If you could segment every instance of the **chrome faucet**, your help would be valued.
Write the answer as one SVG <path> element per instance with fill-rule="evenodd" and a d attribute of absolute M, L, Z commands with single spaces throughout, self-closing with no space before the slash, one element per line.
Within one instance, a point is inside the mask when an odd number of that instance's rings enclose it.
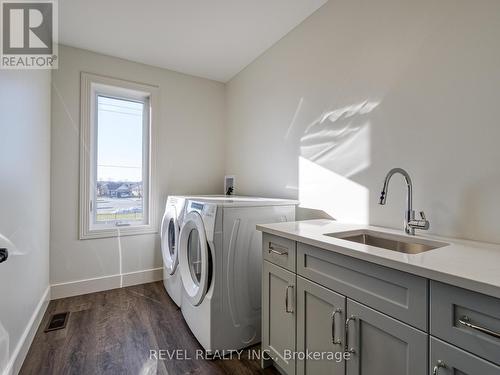
<path fill-rule="evenodd" d="M 420 212 L 421 220 L 415 219 L 415 212 L 412 206 L 412 198 L 413 190 L 412 183 L 411 179 L 409 175 L 404 169 L 400 168 L 392 168 L 388 173 L 385 178 L 383 187 L 380 198 L 379 205 L 385 205 L 387 197 L 388 187 L 389 182 L 392 176 L 397 173 L 401 174 L 405 179 L 407 186 L 407 209 L 405 213 L 404 222 L 404 229 L 407 234 L 411 235 L 415 235 L 415 229 L 425 230 L 429 229 L 430 225 L 429 221 L 426 220 L 425 213 L 422 211 Z"/>

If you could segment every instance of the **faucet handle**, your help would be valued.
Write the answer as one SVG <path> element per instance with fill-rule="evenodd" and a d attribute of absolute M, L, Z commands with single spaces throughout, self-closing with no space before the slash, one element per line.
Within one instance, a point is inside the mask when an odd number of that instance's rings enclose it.
<path fill-rule="evenodd" d="M 422 211 L 420 211 L 421 220 L 413 219 L 409 220 L 408 224 L 407 225 L 410 229 L 414 229 L 425 230 L 429 229 L 430 225 L 429 221 L 426 218 L 426 214 Z M 412 214 L 413 216 L 413 212 L 412 210 Z"/>
<path fill-rule="evenodd" d="M 385 205 L 386 199 L 386 193 L 385 189 L 383 190 L 382 191 L 380 197 L 379 204 L 381 205 Z"/>

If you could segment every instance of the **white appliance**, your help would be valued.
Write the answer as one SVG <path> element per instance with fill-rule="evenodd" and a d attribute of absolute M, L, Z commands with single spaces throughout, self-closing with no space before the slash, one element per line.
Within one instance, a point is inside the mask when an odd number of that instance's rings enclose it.
<path fill-rule="evenodd" d="M 220 198 L 225 196 L 220 195 L 206 196 L 168 196 L 165 210 L 161 224 L 160 234 L 161 240 L 161 247 L 164 266 L 163 269 L 163 280 L 164 286 L 171 299 L 175 302 L 177 306 L 181 306 L 182 294 L 182 284 L 178 270 L 178 254 L 177 247 L 180 229 L 183 222 L 187 200 L 189 198 L 202 200 L 208 198 Z"/>
<path fill-rule="evenodd" d="M 189 200 L 179 239 L 179 265 L 183 287 L 181 310 L 184 317 L 191 330 L 208 354 L 223 351 L 237 350 L 261 342 L 261 266 L 262 262 L 261 243 L 261 233 L 256 230 L 256 224 L 289 221 L 294 221 L 297 201 L 246 197 L 225 197 L 206 201 Z"/>

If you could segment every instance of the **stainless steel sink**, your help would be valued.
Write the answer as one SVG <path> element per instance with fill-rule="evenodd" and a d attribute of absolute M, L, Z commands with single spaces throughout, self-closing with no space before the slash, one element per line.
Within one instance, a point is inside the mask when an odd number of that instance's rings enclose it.
<path fill-rule="evenodd" d="M 353 231 L 337 233 L 327 233 L 326 236 L 334 237 L 348 241 L 354 242 L 376 247 L 399 252 L 409 254 L 417 254 L 442 247 L 447 246 L 447 243 L 440 242 L 421 239 L 416 239 L 369 230 L 356 230 L 358 231 Z"/>

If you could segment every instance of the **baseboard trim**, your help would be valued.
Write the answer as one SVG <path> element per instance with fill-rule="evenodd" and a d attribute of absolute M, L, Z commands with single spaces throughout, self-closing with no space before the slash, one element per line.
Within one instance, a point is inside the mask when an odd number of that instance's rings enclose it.
<path fill-rule="evenodd" d="M 55 284 L 51 285 L 51 295 L 52 299 L 57 299 L 80 295 L 119 288 L 162 280 L 163 276 L 163 268 L 156 268 L 154 269 L 144 270 L 126 273 L 95 278 Z"/>
<path fill-rule="evenodd" d="M 122 287 L 124 287 L 148 283 L 158 281 L 163 279 L 163 268 L 158 268 L 142 271 L 133 272 L 127 273 L 122 275 Z"/>
<path fill-rule="evenodd" d="M 108 276 L 90 279 L 81 280 L 64 283 L 54 284 L 51 287 L 51 295 L 53 300 L 63 298 L 86 294 L 111 289 L 120 288 L 121 284 L 121 275 L 111 275 L 113 276 Z"/>
<path fill-rule="evenodd" d="M 11 358 L 4 371 L 4 375 L 18 374 L 26 357 L 34 337 L 42 320 L 48 306 L 51 296 L 51 287 L 48 286 L 37 305 L 21 337 L 17 345 L 12 354 Z"/>

